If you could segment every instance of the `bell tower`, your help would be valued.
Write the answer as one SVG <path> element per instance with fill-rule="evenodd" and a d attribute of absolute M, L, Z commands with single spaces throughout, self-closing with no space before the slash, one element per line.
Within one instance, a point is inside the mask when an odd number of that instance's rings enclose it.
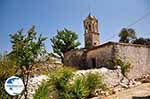
<path fill-rule="evenodd" d="M 89 49 L 87 48 L 92 48 L 99 45 L 100 43 L 98 29 L 98 20 L 94 17 L 96 16 L 92 16 L 90 13 L 86 18 L 83 23 L 84 23 L 84 33 L 85 47 L 85 48 Z"/>

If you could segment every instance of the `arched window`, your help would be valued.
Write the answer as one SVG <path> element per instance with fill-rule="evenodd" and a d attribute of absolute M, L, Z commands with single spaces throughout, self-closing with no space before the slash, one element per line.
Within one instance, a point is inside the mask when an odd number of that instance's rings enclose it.
<path fill-rule="evenodd" d="M 88 33 L 88 28 L 89 27 L 85 26 L 85 32 Z"/>
<path fill-rule="evenodd" d="M 91 31 L 91 24 L 89 24 L 89 31 Z"/>

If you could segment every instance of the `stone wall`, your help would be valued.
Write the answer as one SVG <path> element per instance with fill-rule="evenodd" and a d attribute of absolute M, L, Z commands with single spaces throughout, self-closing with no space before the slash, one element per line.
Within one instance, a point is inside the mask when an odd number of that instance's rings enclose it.
<path fill-rule="evenodd" d="M 148 46 L 132 44 L 119 43 L 109 42 L 107 43 L 102 45 L 94 49 L 89 50 L 87 53 L 87 62 L 88 66 L 94 67 L 93 66 L 93 64 L 92 59 L 95 58 L 96 63 L 96 67 L 101 67 L 101 66 L 109 68 L 111 68 L 107 63 L 109 59 L 118 58 L 122 60 L 123 62 L 127 62 L 131 63 L 132 68 L 129 73 L 129 78 L 138 78 L 142 76 L 143 75 L 150 74 L 150 47 Z"/>
<path fill-rule="evenodd" d="M 127 62 L 131 63 L 132 67 L 131 72 L 130 70 L 129 77 L 132 78 L 136 78 L 141 77 L 141 76 L 146 74 L 150 74 L 150 47 L 141 45 L 127 44 L 118 43 L 114 46 L 116 46 L 116 55 L 125 62 Z"/>
<path fill-rule="evenodd" d="M 110 68 L 112 67 L 108 65 L 108 60 L 115 58 L 119 58 L 120 59 L 124 62 L 128 62 L 131 63 L 132 68 L 129 74 L 129 78 L 137 78 L 141 77 L 141 76 L 146 74 L 150 74 L 150 46 L 139 45 L 133 44 L 118 43 L 110 42 L 109 42 L 102 45 L 95 47 L 91 49 L 85 50 L 86 49 L 74 50 L 70 51 L 65 54 L 65 64 L 71 66 L 75 66 L 83 68 L 92 68 L 103 67 Z"/>
<path fill-rule="evenodd" d="M 107 61 L 114 57 L 114 48 L 113 43 L 109 42 L 107 43 L 106 43 L 102 45 L 89 50 L 87 53 L 87 59 L 86 57 L 87 61 L 87 66 L 92 68 L 97 67 L 106 67 L 106 65 Z M 93 66 L 94 65 L 96 66 Z"/>
<path fill-rule="evenodd" d="M 85 54 L 86 50 L 84 49 L 75 49 L 77 50 L 72 50 L 66 53 L 65 52 L 64 64 L 68 66 L 82 67 L 86 67 L 86 60 L 85 62 L 86 55 Z"/>
<path fill-rule="evenodd" d="M 103 68 L 95 69 L 82 70 L 78 70 L 75 74 L 75 77 L 88 74 L 89 73 L 96 73 L 100 75 L 101 76 L 102 76 L 104 82 L 107 86 L 112 87 L 118 85 L 123 77 L 122 73 L 121 75 L 121 70 L 120 69 L 112 70 L 102 67 Z"/>

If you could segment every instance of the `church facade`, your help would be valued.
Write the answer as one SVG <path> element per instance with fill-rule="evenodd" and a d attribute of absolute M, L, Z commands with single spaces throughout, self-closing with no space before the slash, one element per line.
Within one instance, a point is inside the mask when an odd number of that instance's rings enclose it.
<path fill-rule="evenodd" d="M 65 65 L 78 67 L 82 69 L 97 68 L 103 67 L 110 68 L 111 70 L 111 66 L 108 65 L 108 61 L 114 59 L 121 59 L 122 61 L 131 63 L 132 67 L 132 68 L 129 74 L 129 77 L 133 78 L 137 78 L 141 76 L 146 74 L 150 74 L 150 46 L 134 44 L 123 43 L 113 42 L 109 42 L 102 44 L 100 42 L 100 34 L 98 30 L 98 21 L 95 16 L 93 16 L 89 14 L 83 22 L 84 26 L 84 33 L 85 47 L 80 49 L 71 50 L 71 51 L 65 53 L 64 63 Z"/>

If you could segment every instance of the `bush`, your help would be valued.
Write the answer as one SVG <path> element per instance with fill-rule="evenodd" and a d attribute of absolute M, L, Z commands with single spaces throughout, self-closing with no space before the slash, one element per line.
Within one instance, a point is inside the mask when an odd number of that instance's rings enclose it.
<path fill-rule="evenodd" d="M 53 86 L 53 90 L 55 90 L 56 94 L 53 94 L 61 98 L 62 99 L 67 99 L 65 97 L 67 96 L 68 90 L 68 86 L 69 88 L 68 84 L 69 80 L 73 77 L 74 73 L 73 73 L 75 69 L 73 69 L 68 67 L 65 67 L 61 68 L 50 74 L 50 79 L 49 83 Z"/>
<path fill-rule="evenodd" d="M 64 96 L 67 96 L 66 99 L 86 99 L 89 94 L 89 91 L 88 86 L 85 85 L 86 79 L 83 77 L 78 77 L 73 81 L 75 82 L 71 83 L 69 88 L 68 89 L 68 94 Z"/>
<path fill-rule="evenodd" d="M 97 89 L 106 90 L 106 86 L 103 82 L 102 77 L 99 73 L 90 73 L 92 72 L 89 73 L 84 75 L 78 76 L 74 79 L 73 83 L 70 84 L 69 87 L 70 85 L 69 95 L 70 95 L 68 99 L 85 99 L 91 97 L 96 96 L 95 91 Z"/>
<path fill-rule="evenodd" d="M 125 76 L 127 76 L 127 74 L 130 70 L 131 66 L 132 65 L 128 62 L 121 65 L 121 73 Z"/>
<path fill-rule="evenodd" d="M 111 69 L 116 69 L 117 67 L 115 66 L 121 66 L 123 64 L 122 60 L 114 58 L 115 59 L 111 59 L 107 61 L 107 64 L 113 68 Z"/>
<path fill-rule="evenodd" d="M 4 85 L 7 78 L 13 75 L 16 75 L 17 67 L 15 67 L 15 63 L 7 53 L 3 53 L 5 54 L 1 54 L 0 57 L 0 99 L 10 99 L 13 97 L 6 93 L 6 92 L 4 88 Z"/>
<path fill-rule="evenodd" d="M 11 99 L 11 96 L 8 94 L 6 92 L 4 88 L 4 82 L 0 81 L 0 99 Z"/>
<path fill-rule="evenodd" d="M 116 66 L 120 66 L 121 68 L 121 72 L 123 76 L 127 77 L 127 73 L 129 72 L 131 68 L 131 64 L 128 62 L 124 62 L 120 59 L 112 59 L 108 61 L 108 64 L 112 66 L 114 68 L 116 68 Z"/>
<path fill-rule="evenodd" d="M 43 82 L 39 88 L 38 89 L 37 91 L 36 89 L 35 96 L 34 94 L 33 99 L 48 99 L 47 96 L 48 98 L 49 87 L 48 89 L 49 86 L 47 82 L 45 83 Z"/>
<path fill-rule="evenodd" d="M 95 95 L 95 90 L 98 89 L 104 90 L 106 89 L 106 85 L 103 83 L 102 76 L 99 75 L 101 74 L 95 73 L 89 73 L 84 75 L 73 77 L 74 76 L 74 72 L 75 70 L 71 68 L 65 67 L 64 67 L 57 70 L 50 74 L 50 80 L 47 82 L 42 84 L 42 85 L 36 92 L 34 99 L 39 99 L 39 97 L 41 97 L 40 99 L 86 99 L 94 95 Z"/>
<path fill-rule="evenodd" d="M 107 89 L 105 84 L 103 83 L 103 79 L 101 75 L 98 73 L 89 73 L 85 75 L 87 76 L 86 77 L 85 86 L 87 86 L 89 90 L 89 97 L 93 96 L 94 94 L 95 96 L 95 90 L 97 89 L 106 90 Z"/>

